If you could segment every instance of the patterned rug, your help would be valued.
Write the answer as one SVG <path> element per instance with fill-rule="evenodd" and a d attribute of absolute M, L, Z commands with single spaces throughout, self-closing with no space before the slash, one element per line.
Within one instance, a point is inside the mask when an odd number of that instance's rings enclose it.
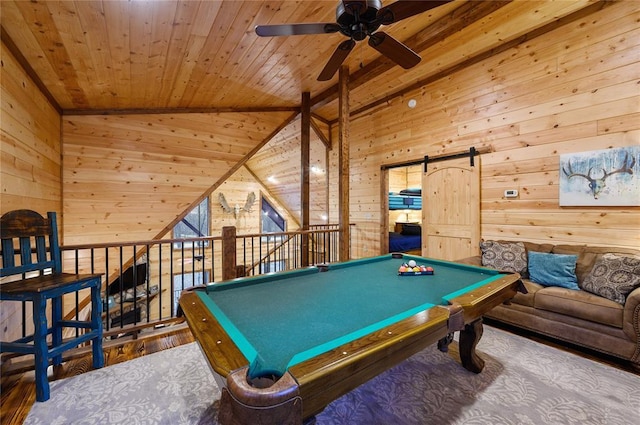
<path fill-rule="evenodd" d="M 330 404 L 317 418 L 318 425 L 465 424 L 481 425 L 598 424 L 637 424 L 640 417 L 640 376 L 582 358 L 485 325 L 485 331 L 477 349 L 486 363 L 482 373 L 474 374 L 465 370 L 447 354 L 439 352 L 433 345 Z M 25 423 L 38 425 L 91 424 L 215 424 L 220 393 L 208 365 L 195 342 L 193 343 L 51 383 L 51 400 L 33 405 Z"/>

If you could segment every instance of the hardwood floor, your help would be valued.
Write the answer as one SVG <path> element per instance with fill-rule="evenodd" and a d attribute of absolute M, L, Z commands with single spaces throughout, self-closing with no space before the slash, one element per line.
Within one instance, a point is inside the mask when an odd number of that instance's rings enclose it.
<path fill-rule="evenodd" d="M 106 346 L 104 350 L 105 354 L 105 365 L 109 366 L 149 354 L 188 343 L 193 342 L 193 337 L 185 323 L 167 329 L 164 333 L 141 337 L 137 339 L 125 342 L 120 345 Z M 3 375 L 1 379 L 0 414 L 0 425 L 18 425 L 23 423 L 26 418 L 31 407 L 35 401 L 35 388 L 33 382 L 33 372 Z M 629 372 L 639 374 L 639 372 L 631 368 L 628 363 L 614 358 L 606 357 L 598 353 L 585 351 L 565 344 L 513 328 L 500 325 L 492 321 L 487 324 L 534 340 L 541 343 L 597 361 Z M 92 369 L 90 355 L 88 354 L 66 362 L 55 371 L 49 381 L 70 377 L 84 373 Z M 451 344 L 450 354 L 459 362 L 457 344 Z"/>
<path fill-rule="evenodd" d="M 167 328 L 163 333 L 158 333 L 148 336 L 141 335 L 138 339 L 132 340 L 116 345 L 105 345 L 104 351 L 105 355 L 105 366 L 109 366 L 163 350 L 192 342 L 195 340 L 185 323 Z M 31 371 L 26 373 L 3 374 L 1 380 L 0 411 L 0 425 L 16 425 L 23 424 L 35 400 L 34 373 Z M 87 354 L 65 362 L 53 372 L 49 379 L 51 381 L 81 374 L 92 369 L 91 355 Z"/>

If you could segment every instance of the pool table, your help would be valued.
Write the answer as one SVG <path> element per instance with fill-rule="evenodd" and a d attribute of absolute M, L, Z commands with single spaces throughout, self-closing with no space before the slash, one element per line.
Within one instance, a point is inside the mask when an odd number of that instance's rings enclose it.
<path fill-rule="evenodd" d="M 481 372 L 484 362 L 475 354 L 475 347 L 482 334 L 482 314 L 499 304 L 510 300 L 522 286 L 519 274 L 501 273 L 491 269 L 402 254 L 390 254 L 381 256 L 232 280 L 201 286 L 182 293 L 179 303 L 194 336 L 211 366 L 222 392 L 217 419 L 223 424 L 293 424 L 308 423 L 332 401 L 433 343 L 445 352 L 454 331 L 460 331 L 459 348 L 462 365 L 473 372 Z M 399 266 L 411 260 L 434 269 L 432 275 L 398 275 Z"/>

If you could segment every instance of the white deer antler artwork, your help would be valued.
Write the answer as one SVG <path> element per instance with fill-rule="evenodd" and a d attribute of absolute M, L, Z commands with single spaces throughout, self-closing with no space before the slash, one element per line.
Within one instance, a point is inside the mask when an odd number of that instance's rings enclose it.
<path fill-rule="evenodd" d="M 594 206 L 598 205 L 607 206 L 625 206 L 640 205 L 640 173 L 636 169 L 636 159 L 640 153 L 640 146 L 632 146 L 632 147 L 585 152 L 579 154 L 561 155 L 560 162 L 560 206 Z"/>
<path fill-rule="evenodd" d="M 255 202 L 256 197 L 254 193 L 252 192 L 249 193 L 246 200 L 245 205 L 241 207 L 237 204 L 234 205 L 234 207 L 230 207 L 223 193 L 220 192 L 218 196 L 219 201 L 224 212 L 229 214 L 233 214 L 236 219 L 243 212 L 252 212 L 252 207 Z"/>

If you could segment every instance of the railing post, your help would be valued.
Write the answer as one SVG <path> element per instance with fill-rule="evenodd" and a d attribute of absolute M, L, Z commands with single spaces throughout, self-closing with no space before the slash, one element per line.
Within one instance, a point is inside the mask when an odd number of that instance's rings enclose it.
<path fill-rule="evenodd" d="M 236 257 L 237 253 L 236 248 L 236 230 L 235 226 L 224 226 L 222 229 L 222 279 L 225 280 L 237 278 L 236 269 Z"/>

